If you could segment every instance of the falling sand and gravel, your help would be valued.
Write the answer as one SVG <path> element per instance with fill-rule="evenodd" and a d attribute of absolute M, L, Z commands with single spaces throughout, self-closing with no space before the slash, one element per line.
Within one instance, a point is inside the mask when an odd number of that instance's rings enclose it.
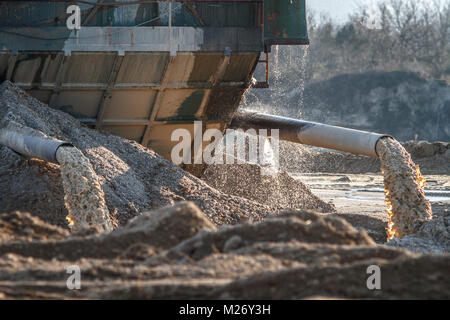
<path fill-rule="evenodd" d="M 387 210 L 389 216 L 388 231 L 388 239 L 397 238 L 401 238 L 407 235 L 415 233 L 425 221 L 429 221 L 432 217 L 431 206 L 424 193 L 425 180 L 421 175 L 419 167 L 412 161 L 410 156 L 402 146 L 396 141 L 390 138 L 380 139 L 377 145 L 377 152 L 381 161 L 381 168 L 384 179 Z"/>
<path fill-rule="evenodd" d="M 112 231 L 113 227 L 109 217 L 109 211 L 105 202 L 105 196 L 98 181 L 98 178 L 89 161 L 79 150 L 74 147 L 67 147 L 63 146 L 58 148 L 56 155 L 57 160 L 60 165 L 61 174 L 64 191 L 64 200 L 68 213 L 67 218 L 69 226 L 73 232 L 80 232 L 86 229 L 98 228 L 100 232 L 108 232 Z"/>
<path fill-rule="evenodd" d="M 0 298 L 44 298 L 231 299 L 298 299 L 316 296 L 344 298 L 411 298 L 444 299 L 450 297 L 449 254 L 416 253 L 399 248 L 377 244 L 364 229 L 357 228 L 333 212 L 334 207 L 314 196 L 306 185 L 286 176 L 284 180 L 271 176 L 279 184 L 276 190 L 286 191 L 285 187 L 298 188 L 291 193 L 297 202 L 278 198 L 277 192 L 241 197 L 228 193 L 216 189 L 135 142 L 84 127 L 69 115 L 49 108 L 6 81 L 0 88 L 0 122 L 10 119 L 52 137 L 69 142 L 77 149 L 61 150 L 58 159 L 62 165 L 48 163 L 35 159 L 26 159 L 5 147 L 0 147 L 0 208 Z M 110 221 L 100 231 L 112 226 L 111 232 L 70 232 L 67 216 L 75 223 L 79 221 L 83 227 L 108 215 Z M 68 290 L 66 286 L 66 267 L 75 264 L 82 268 L 82 290 Z M 367 266 L 380 265 L 383 274 L 382 291 L 367 290 Z M 84 200 L 86 190 L 97 204 L 91 208 Z M 75 184 L 85 178 L 91 179 L 87 184 Z M 417 235 L 433 220 L 424 222 Z M 258 175 L 251 185 L 258 187 Z M 69 173 L 74 169 L 82 174 Z M 90 219 L 85 212 L 93 212 Z"/>
<path fill-rule="evenodd" d="M 380 158 L 381 164 L 381 168 L 384 180 L 387 211 L 389 218 L 387 232 L 388 240 L 390 240 L 389 245 L 396 246 L 402 246 L 414 251 L 450 252 L 450 217 L 441 217 L 433 218 L 430 201 L 425 196 L 424 188 L 426 184 L 426 179 L 421 174 L 419 166 L 415 165 L 409 154 L 402 146 L 402 145 L 393 139 L 387 138 L 380 141 L 377 145 L 377 152 Z"/>

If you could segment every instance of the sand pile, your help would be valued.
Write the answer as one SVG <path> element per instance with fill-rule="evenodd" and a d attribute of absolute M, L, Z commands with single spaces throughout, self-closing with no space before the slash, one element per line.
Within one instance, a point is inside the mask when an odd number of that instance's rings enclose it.
<path fill-rule="evenodd" d="M 429 253 L 450 253 L 450 212 L 445 212 L 441 215 L 433 215 L 432 220 L 423 223 L 415 233 L 406 236 L 402 238 L 393 238 L 386 244 L 390 246 L 404 248 L 414 252 Z"/>
<path fill-rule="evenodd" d="M 325 212 L 335 212 L 335 208 L 332 204 L 326 203 L 312 193 L 309 187 L 300 181 L 293 178 L 287 173 L 280 169 L 277 165 L 280 160 L 277 156 L 277 147 L 271 144 L 270 139 L 265 139 L 241 130 L 228 131 L 218 148 L 223 154 L 223 161 L 227 165 L 217 164 L 208 166 L 201 178 L 213 187 L 225 193 L 246 198 L 268 206 L 276 211 L 283 209 L 315 209 Z M 257 148 L 250 142 L 257 142 Z M 230 142 L 234 143 L 229 147 Z"/>
<path fill-rule="evenodd" d="M 333 205 L 325 202 L 312 193 L 308 186 L 300 181 L 293 178 L 287 173 L 280 171 L 271 175 L 263 174 L 261 166 L 256 164 L 235 164 L 233 165 L 212 165 L 207 168 L 202 177 L 211 186 L 225 193 L 244 197 L 261 203 L 275 209 L 318 209 L 324 212 L 333 212 L 336 210 Z"/>
<path fill-rule="evenodd" d="M 0 243 L 11 241 L 18 241 L 23 240 L 27 241 L 55 239 L 62 239 L 70 235 L 68 231 L 53 225 L 44 222 L 38 218 L 33 216 L 28 213 L 23 213 L 15 211 L 17 212 L 5 213 L 0 214 Z"/>
<path fill-rule="evenodd" d="M 376 245 L 366 232 L 357 230 L 341 218 L 329 217 L 306 211 L 287 212 L 260 222 L 221 227 L 217 229 L 200 209 L 192 203 L 182 202 L 175 205 L 136 217 L 125 226 L 108 234 L 84 236 L 74 235 L 61 239 L 11 240 L 0 242 L 0 296 L 7 298 L 73 298 L 202 299 L 216 298 L 225 299 L 287 299 L 317 296 L 347 298 L 447 298 L 450 294 L 448 271 L 450 255 L 420 255 L 389 247 Z M 366 283 L 368 277 L 367 268 L 371 265 L 380 265 L 382 272 L 382 290 L 368 290 Z M 82 290 L 68 290 L 66 285 L 67 274 L 65 268 L 74 264 L 80 267 Z M 4 221 L 0 215 L 0 224 Z"/>

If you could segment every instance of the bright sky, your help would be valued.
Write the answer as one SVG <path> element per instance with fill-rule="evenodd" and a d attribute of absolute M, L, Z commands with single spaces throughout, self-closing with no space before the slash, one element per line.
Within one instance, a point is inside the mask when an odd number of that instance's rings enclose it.
<path fill-rule="evenodd" d="M 327 14 L 334 20 L 339 23 L 347 20 L 349 14 L 353 12 L 360 5 L 367 5 L 376 4 L 379 0 L 306 0 L 307 7 L 310 8 L 319 13 L 322 12 Z M 419 0 L 422 2 L 431 2 L 434 0 Z"/>
<path fill-rule="evenodd" d="M 347 19 L 349 13 L 353 12 L 357 7 L 359 3 L 365 4 L 369 4 L 373 3 L 373 0 L 306 0 L 307 7 L 312 8 L 315 12 L 320 13 L 325 13 L 337 22 L 341 22 Z"/>

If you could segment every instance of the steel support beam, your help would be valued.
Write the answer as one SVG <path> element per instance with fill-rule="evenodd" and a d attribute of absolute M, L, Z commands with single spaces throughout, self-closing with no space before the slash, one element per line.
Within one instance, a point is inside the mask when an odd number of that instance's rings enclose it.
<path fill-rule="evenodd" d="M 172 73 L 172 69 L 176 66 L 174 62 L 175 58 L 176 57 L 170 56 L 167 63 L 164 71 L 164 75 L 158 92 L 149 117 L 147 126 L 143 135 L 141 142 L 142 145 L 146 147 L 149 141 L 150 133 L 153 126 L 158 113 L 162 105 L 162 102 L 164 97 L 165 91 L 168 86 L 169 78 Z"/>
<path fill-rule="evenodd" d="M 18 54 L 14 54 L 10 56 L 8 62 L 8 66 L 6 74 L 6 80 L 12 81 L 11 80 L 13 76 L 13 75 L 17 60 L 18 60 Z"/>
<path fill-rule="evenodd" d="M 116 82 L 117 76 L 123 61 L 124 56 L 117 55 L 114 61 L 108 80 L 108 85 L 106 89 L 103 94 L 99 103 L 97 117 L 96 129 L 100 129 L 103 124 L 104 116 L 107 102 L 111 97 L 112 91 Z"/>

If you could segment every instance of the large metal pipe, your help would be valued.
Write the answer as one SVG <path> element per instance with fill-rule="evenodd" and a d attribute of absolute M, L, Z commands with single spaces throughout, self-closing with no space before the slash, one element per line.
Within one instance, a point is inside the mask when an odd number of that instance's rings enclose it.
<path fill-rule="evenodd" d="M 373 133 L 318 123 L 305 121 L 284 117 L 266 114 L 247 111 L 240 111 L 235 114 L 231 124 L 231 128 L 238 128 L 246 130 L 251 129 L 279 129 L 279 139 L 319 147 L 347 152 L 358 155 L 362 155 L 374 157 L 378 157 L 376 150 L 377 142 L 384 137 L 388 137 L 390 135 Z"/>
<path fill-rule="evenodd" d="M 0 143 L 25 156 L 42 159 L 43 160 L 54 163 L 58 163 L 56 157 L 56 153 L 59 147 L 64 146 L 73 146 L 69 143 L 54 139 L 44 138 L 37 136 L 31 135 L 26 132 L 22 132 L 5 128 L 0 129 Z"/>

